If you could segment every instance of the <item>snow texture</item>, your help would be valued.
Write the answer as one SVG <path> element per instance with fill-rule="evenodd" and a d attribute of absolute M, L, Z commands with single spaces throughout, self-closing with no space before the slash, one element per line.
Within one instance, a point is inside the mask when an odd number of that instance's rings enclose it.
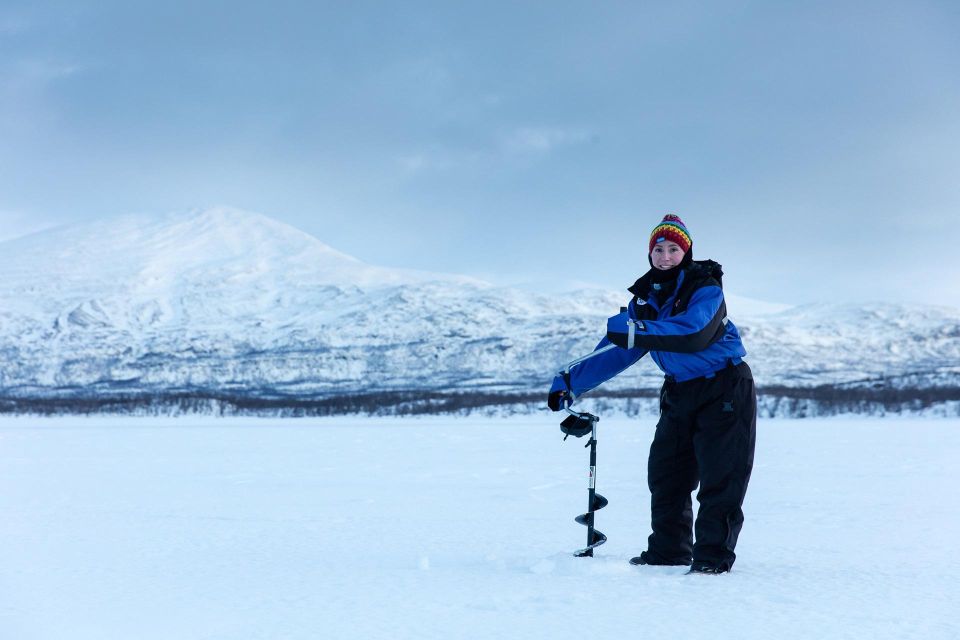
<path fill-rule="evenodd" d="M 955 496 L 959 478 L 960 420 L 850 420 L 760 421 L 756 463 L 734 572 L 721 576 L 686 576 L 683 568 L 631 567 L 626 561 L 644 548 L 649 519 L 644 468 L 653 420 L 605 420 L 599 424 L 598 489 L 611 503 L 597 515 L 597 526 L 610 537 L 592 560 L 567 555 L 584 542 L 585 529 L 572 521 L 586 503 L 587 452 L 581 439 L 562 442 L 554 415 L 510 420 L 391 419 L 259 420 L 253 419 L 3 418 L 0 422 L 0 637 L 21 640 L 135 638 L 139 640 L 528 638 L 841 639 L 951 640 L 960 637 L 956 603 L 960 595 L 954 558 L 960 523 Z"/>
<path fill-rule="evenodd" d="M 262 215 L 225 207 L 184 214 L 128 217 L 53 229 L 0 244 L 0 352 L 6 364 L 0 371 L 0 395 L 25 397 L 211 391 L 298 397 L 394 390 L 542 392 L 563 363 L 592 350 L 605 331 L 605 320 L 629 300 L 624 281 L 618 291 L 581 290 L 565 295 L 544 295 L 495 286 L 461 276 L 374 267 L 341 253 L 302 231 Z M 752 301 L 728 292 L 728 312 L 742 333 L 759 386 L 803 387 L 823 384 L 921 388 L 960 386 L 960 309 L 885 303 L 862 305 L 826 304 L 795 307 Z M 602 388 L 612 390 L 658 388 L 662 374 L 646 359 Z"/>

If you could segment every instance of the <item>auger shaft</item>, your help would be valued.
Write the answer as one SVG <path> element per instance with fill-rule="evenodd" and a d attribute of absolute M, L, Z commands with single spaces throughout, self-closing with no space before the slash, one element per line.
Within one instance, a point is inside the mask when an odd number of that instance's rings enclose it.
<path fill-rule="evenodd" d="M 594 548 L 601 545 L 607 540 L 606 536 L 595 528 L 595 512 L 604 507 L 608 504 L 608 500 L 596 492 L 596 447 L 597 443 L 596 432 L 596 424 L 599 418 L 586 414 L 580 414 L 581 417 L 590 416 L 591 427 L 590 438 L 586 446 L 590 447 L 588 493 L 588 512 L 575 518 L 576 522 L 587 526 L 587 546 L 583 549 L 577 551 L 573 554 L 578 557 L 593 557 Z"/>
<path fill-rule="evenodd" d="M 592 547 L 595 529 L 594 523 L 595 519 L 594 515 L 595 513 L 594 505 L 596 494 L 596 449 L 597 441 L 595 436 L 596 432 L 596 423 L 594 423 L 590 439 L 588 443 L 590 450 L 589 477 L 588 494 L 587 543 L 588 547 L 583 555 L 593 557 L 593 547 Z"/>
<path fill-rule="evenodd" d="M 586 412 L 578 412 L 571 409 L 570 405 L 576 397 L 571 391 L 562 408 L 570 415 L 561 424 L 561 431 L 565 434 L 564 441 L 570 434 L 578 438 L 590 433 L 590 439 L 587 444 L 590 449 L 590 458 L 588 496 L 588 512 L 575 517 L 575 521 L 587 527 L 587 547 L 577 551 L 573 554 L 578 557 L 593 557 L 593 549 L 607 541 L 607 537 L 602 533 L 594 528 L 595 512 L 607 505 L 609 500 L 596 493 L 596 466 L 597 424 L 599 417 Z M 617 347 L 611 343 L 569 363 L 561 373 L 570 388 L 569 378 L 570 372 L 573 367 Z"/>

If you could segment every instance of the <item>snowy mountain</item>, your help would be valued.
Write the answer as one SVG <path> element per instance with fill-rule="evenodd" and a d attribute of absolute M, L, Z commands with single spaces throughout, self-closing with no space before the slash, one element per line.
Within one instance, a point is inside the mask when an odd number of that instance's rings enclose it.
<path fill-rule="evenodd" d="M 218 208 L 189 214 L 135 216 L 58 228 L 0 244 L 0 350 L 7 365 L 0 370 L 0 396 L 7 398 L 63 398 L 179 394 L 229 394 L 246 397 L 300 399 L 407 392 L 541 395 L 559 364 L 591 350 L 604 331 L 605 319 L 630 297 L 626 292 L 580 291 L 562 296 L 540 295 L 491 285 L 467 277 L 384 268 L 365 264 L 292 227 L 256 213 Z M 789 308 L 728 296 L 728 310 L 743 334 L 760 387 L 806 388 L 819 386 L 917 388 L 960 387 L 960 310 L 929 306 L 823 304 Z M 657 388 L 662 377 L 651 363 L 642 363 L 606 386 L 604 391 Z"/>

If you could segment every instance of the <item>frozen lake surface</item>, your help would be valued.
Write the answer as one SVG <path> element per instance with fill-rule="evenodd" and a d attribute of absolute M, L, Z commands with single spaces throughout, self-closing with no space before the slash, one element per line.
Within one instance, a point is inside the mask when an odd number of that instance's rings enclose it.
<path fill-rule="evenodd" d="M 654 420 L 611 419 L 600 422 L 597 489 L 611 501 L 597 516 L 597 526 L 610 537 L 592 560 L 568 555 L 585 541 L 585 528 L 572 521 L 585 508 L 587 452 L 582 439 L 563 442 L 554 416 L 485 420 L 476 418 L 271 420 L 267 419 L 0 418 L 0 638 L 13 640 L 489 638 L 684 638 L 892 638 L 954 639 L 960 637 L 958 560 L 960 420 L 852 419 L 759 422 L 756 462 L 734 572 L 723 576 L 686 576 L 683 568 L 630 567 L 627 560 L 644 549 L 650 519 L 644 467 Z"/>

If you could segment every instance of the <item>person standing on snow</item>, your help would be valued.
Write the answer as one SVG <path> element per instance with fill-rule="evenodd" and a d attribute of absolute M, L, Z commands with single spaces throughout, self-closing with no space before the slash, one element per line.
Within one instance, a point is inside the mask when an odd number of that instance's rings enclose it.
<path fill-rule="evenodd" d="M 660 415 L 648 460 L 648 483 L 651 494 L 651 533 L 646 551 L 629 561 L 635 565 L 689 565 L 694 573 L 723 573 L 731 570 L 736 557 L 734 550 L 744 520 L 742 506 L 753 465 L 756 423 L 756 395 L 751 368 L 742 360 L 746 353 L 736 327 L 728 319 L 721 286 L 722 266 L 710 260 L 693 261 L 691 235 L 678 215 L 666 215 L 650 235 L 648 258 L 651 269 L 627 289 L 634 295 L 625 311 L 608 319 L 606 337 L 598 344 L 597 350 L 612 343 L 619 347 L 584 361 L 555 378 L 548 397 L 548 406 L 555 412 L 573 403 L 580 395 L 609 380 L 648 354 L 666 376 L 660 395 Z M 699 508 L 694 529 L 691 493 L 699 485 Z"/>

